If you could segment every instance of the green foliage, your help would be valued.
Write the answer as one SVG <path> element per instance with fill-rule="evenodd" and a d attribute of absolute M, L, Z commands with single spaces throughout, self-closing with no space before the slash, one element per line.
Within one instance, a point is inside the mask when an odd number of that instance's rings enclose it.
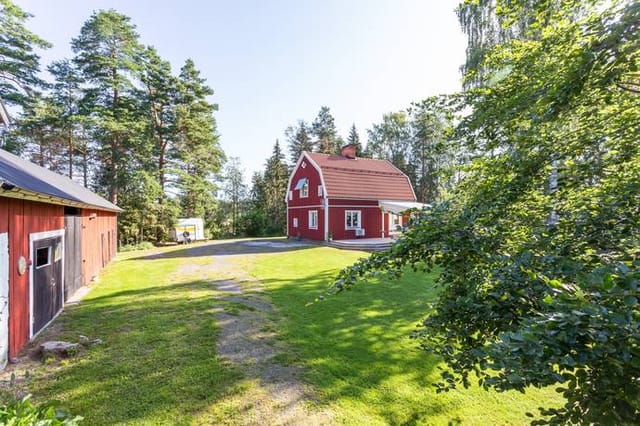
<path fill-rule="evenodd" d="M 317 147 L 317 152 L 329 154 L 335 154 L 339 152 L 340 148 L 340 142 L 338 137 L 334 118 L 331 114 L 329 107 L 325 106 L 322 106 L 317 116 L 311 125 L 312 133 L 316 138 L 315 146 Z"/>
<path fill-rule="evenodd" d="M 461 107 L 471 111 L 456 129 L 467 150 L 477 155 L 449 200 L 427 212 L 420 223 L 388 252 L 376 254 L 341 272 L 334 289 L 351 288 L 359 279 L 383 271 L 398 277 L 406 264 L 420 271 L 442 266 L 440 297 L 415 336 L 424 349 L 443 358 L 449 366 L 439 390 L 446 391 L 458 385 L 470 386 L 473 374 L 484 388 L 502 391 L 513 389 L 521 391 L 556 384 L 567 402 L 562 408 L 542 409 L 546 419 L 534 423 L 571 424 L 637 424 L 640 420 L 640 371 L 638 287 L 640 276 L 640 150 L 639 146 L 640 100 L 633 88 L 640 68 L 637 45 L 640 17 L 640 5 L 632 2 L 534 2 L 531 8 L 520 8 L 521 4 L 498 1 L 499 11 L 512 23 L 527 16 L 528 29 L 486 51 L 479 86 L 465 93 Z"/>
<path fill-rule="evenodd" d="M 133 251 L 146 250 L 150 249 L 154 247 L 153 243 L 146 241 L 144 241 L 139 243 L 133 244 L 126 244 L 121 246 L 118 251 L 121 252 L 128 252 Z"/>
<path fill-rule="evenodd" d="M 297 127 L 290 126 L 284 131 L 287 138 L 291 162 L 295 164 L 303 151 L 313 152 L 316 144 L 311 140 L 310 133 L 311 130 L 304 120 L 299 120 Z"/>
<path fill-rule="evenodd" d="M 0 406 L 0 424 L 11 426 L 29 426 L 33 425 L 46 426 L 74 426 L 80 424 L 83 419 L 81 416 L 72 416 L 64 410 L 57 408 L 59 404 L 56 400 L 37 405 L 31 401 L 31 395 L 28 395 L 21 399 L 13 401 Z"/>

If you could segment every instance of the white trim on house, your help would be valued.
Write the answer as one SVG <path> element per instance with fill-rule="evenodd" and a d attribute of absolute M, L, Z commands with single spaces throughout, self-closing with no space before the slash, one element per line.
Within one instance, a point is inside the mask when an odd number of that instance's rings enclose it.
<path fill-rule="evenodd" d="M 306 150 L 303 154 L 318 172 L 321 181 L 322 187 L 323 185 L 324 196 L 327 197 L 329 196 L 322 171 L 322 170 L 318 165 L 311 157 L 307 155 Z"/>
<path fill-rule="evenodd" d="M 345 213 L 345 223 L 344 221 L 345 230 L 353 230 L 358 229 L 362 227 L 362 214 L 361 210 L 346 210 Z M 357 213 L 357 225 L 353 225 L 353 213 Z M 347 217 L 348 217 L 351 212 L 352 219 L 351 217 L 351 221 L 352 223 L 349 227 L 347 224 Z"/>
<path fill-rule="evenodd" d="M 8 360 L 9 340 L 9 258 L 8 233 L 0 233 L 0 370 L 6 366 Z"/>
<path fill-rule="evenodd" d="M 317 230 L 318 228 L 318 210 L 309 210 L 308 213 L 308 229 L 313 230 Z M 314 220 L 312 220 L 312 217 L 314 217 Z"/>
<path fill-rule="evenodd" d="M 29 259 L 33 254 L 33 250 L 34 242 L 44 239 L 57 237 L 61 237 L 61 251 L 62 255 L 61 262 L 61 287 L 62 294 L 60 311 L 54 315 L 52 319 L 40 329 L 36 335 L 47 327 L 57 316 L 64 306 L 64 264 L 65 260 L 64 255 L 64 241 L 65 229 L 60 229 L 58 230 L 48 231 L 33 233 L 29 234 Z M 29 268 L 29 337 L 31 340 L 34 336 L 33 332 L 33 326 L 34 284 L 34 277 L 35 259 L 33 260 Z"/>
<path fill-rule="evenodd" d="M 319 205 L 314 205 L 296 206 L 292 206 L 288 208 L 292 210 L 296 209 L 300 209 L 317 208 L 321 208 L 324 206 L 321 204 L 317 204 Z"/>

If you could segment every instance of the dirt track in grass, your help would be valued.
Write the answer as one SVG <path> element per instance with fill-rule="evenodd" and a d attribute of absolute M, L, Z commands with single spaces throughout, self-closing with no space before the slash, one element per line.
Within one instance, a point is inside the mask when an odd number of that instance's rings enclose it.
<path fill-rule="evenodd" d="M 230 407 L 229 419 L 220 419 L 231 424 L 322 425 L 335 423 L 333 413 L 326 408 L 317 406 L 313 389 L 301 380 L 302 370 L 298 367 L 279 362 L 278 359 L 287 358 L 288 347 L 277 339 L 277 313 L 263 290 L 262 284 L 243 270 L 241 265 L 248 260 L 247 256 L 255 256 L 275 250 L 296 249 L 295 243 L 284 243 L 274 246 L 265 241 L 263 245 L 256 242 L 239 241 L 214 243 L 189 247 L 181 254 L 185 257 L 205 257 L 210 261 L 194 263 L 186 261 L 177 273 L 181 275 L 192 275 L 208 281 L 217 288 L 216 299 L 220 301 L 216 313 L 219 330 L 217 341 L 217 354 L 242 372 L 249 384 L 242 392 L 228 397 L 224 403 Z"/>

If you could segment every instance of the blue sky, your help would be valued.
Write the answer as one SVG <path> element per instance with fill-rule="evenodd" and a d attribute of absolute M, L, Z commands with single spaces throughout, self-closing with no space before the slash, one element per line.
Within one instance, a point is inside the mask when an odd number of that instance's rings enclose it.
<path fill-rule="evenodd" d="M 465 39 L 459 28 L 454 11 L 457 1 L 415 0 L 238 0 L 234 1 L 100 0 L 15 0 L 22 8 L 35 15 L 28 23 L 30 29 L 54 44 L 53 48 L 42 53 L 43 64 L 71 55 L 70 40 L 78 34 L 83 23 L 95 10 L 112 8 L 130 17 L 135 25 L 143 43 L 155 46 L 162 57 L 170 61 L 176 73 L 187 58 L 192 58 L 216 94 L 210 100 L 219 104 L 220 110 L 216 115 L 221 144 L 227 155 L 239 157 L 248 179 L 253 171 L 259 170 L 271 152 L 276 138 L 286 147 L 284 129 L 302 119 L 312 121 L 323 104 L 330 107 L 340 133 L 345 138 L 351 125 L 355 123 L 362 140 L 366 140 L 366 130 L 385 113 L 406 108 L 410 103 L 435 94 L 450 93 L 460 89 L 459 67 L 464 59 Z"/>

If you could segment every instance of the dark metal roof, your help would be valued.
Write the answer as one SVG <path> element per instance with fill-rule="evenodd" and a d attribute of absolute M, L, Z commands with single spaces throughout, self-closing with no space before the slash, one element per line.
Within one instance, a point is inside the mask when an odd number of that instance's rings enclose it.
<path fill-rule="evenodd" d="M 14 198 L 27 198 L 32 200 L 34 196 L 38 201 L 49 202 L 55 204 L 95 208 L 101 210 L 114 211 L 118 212 L 123 210 L 114 204 L 99 196 L 81 185 L 66 177 L 51 171 L 14 155 L 0 148 L 0 196 L 6 196 Z"/>

